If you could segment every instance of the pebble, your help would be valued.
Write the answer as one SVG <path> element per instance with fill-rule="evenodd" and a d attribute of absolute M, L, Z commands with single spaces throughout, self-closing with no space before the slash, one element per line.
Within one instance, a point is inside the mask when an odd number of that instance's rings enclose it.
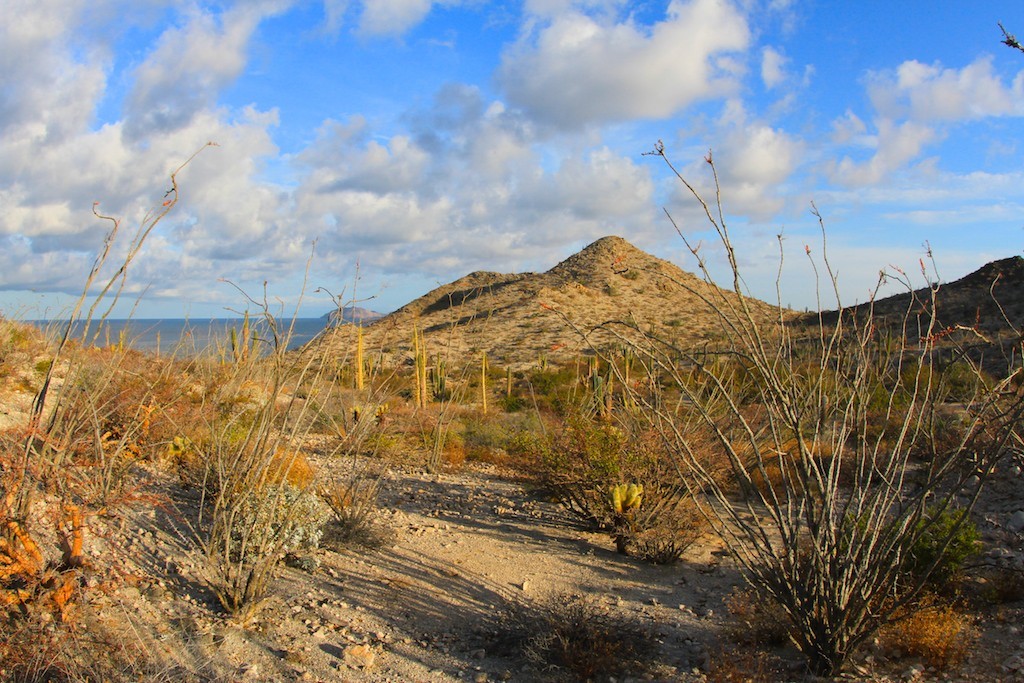
<path fill-rule="evenodd" d="M 372 668 L 375 662 L 376 655 L 373 649 L 366 645 L 350 645 L 343 650 L 343 659 L 346 665 L 351 668 L 368 669 Z"/>
<path fill-rule="evenodd" d="M 1024 531 L 1024 510 L 1017 510 L 1011 517 L 1006 526 L 1009 531 L 1016 533 Z"/>
<path fill-rule="evenodd" d="M 1016 672 L 1024 670 L 1024 654 L 1020 653 L 1012 655 L 1002 662 L 1002 667 L 1005 672 Z"/>

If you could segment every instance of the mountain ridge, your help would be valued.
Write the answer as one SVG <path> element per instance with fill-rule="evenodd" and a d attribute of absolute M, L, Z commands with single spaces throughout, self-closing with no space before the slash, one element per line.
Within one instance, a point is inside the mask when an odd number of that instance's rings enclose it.
<path fill-rule="evenodd" d="M 607 347 L 640 338 L 632 326 L 676 343 L 687 343 L 722 334 L 706 300 L 721 296 L 722 291 L 673 264 L 645 252 L 619 236 L 605 236 L 541 273 L 500 273 L 478 270 L 438 287 L 363 328 L 365 348 L 400 356 L 410 354 L 414 332 L 422 334 L 430 354 L 444 354 L 456 361 L 486 353 L 491 360 L 513 366 L 534 365 L 545 359 L 557 360 L 593 352 L 592 347 Z M 353 341 L 341 330 L 324 342 L 332 352 L 343 352 Z M 754 309 L 778 317 L 777 308 L 750 298 Z"/>
<path fill-rule="evenodd" d="M 646 333 L 681 347 L 716 342 L 726 338 L 721 318 L 713 308 L 736 296 L 671 263 L 645 252 L 619 236 L 608 236 L 598 239 L 542 273 L 508 273 L 476 271 L 438 287 L 362 328 L 365 348 L 387 357 L 410 362 L 413 334 L 422 335 L 430 356 L 449 358 L 456 366 L 485 354 L 494 362 L 516 367 L 534 366 L 545 360 L 564 360 L 639 341 Z M 1003 312 L 1013 321 L 1024 320 L 1024 259 L 1018 256 L 994 261 L 955 281 L 940 286 L 937 318 L 944 325 L 965 325 L 987 330 L 1002 326 Z M 909 311 L 926 310 L 928 288 L 844 309 L 852 313 L 873 305 L 874 315 L 894 321 Z M 833 321 L 837 312 L 801 314 L 746 296 L 751 312 L 767 324 L 776 324 L 781 317 L 809 324 Z M 343 354 L 354 348 L 353 326 L 341 326 L 315 345 L 319 351 Z M 989 294 L 993 284 L 1001 304 L 996 304 Z"/>

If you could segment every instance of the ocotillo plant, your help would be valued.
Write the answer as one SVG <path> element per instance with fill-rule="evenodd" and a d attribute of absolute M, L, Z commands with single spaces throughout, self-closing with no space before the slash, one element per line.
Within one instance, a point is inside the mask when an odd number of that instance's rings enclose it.
<path fill-rule="evenodd" d="M 357 390 L 362 391 L 365 385 L 364 370 L 364 348 L 362 328 L 358 322 L 356 347 L 355 368 L 355 386 Z"/>

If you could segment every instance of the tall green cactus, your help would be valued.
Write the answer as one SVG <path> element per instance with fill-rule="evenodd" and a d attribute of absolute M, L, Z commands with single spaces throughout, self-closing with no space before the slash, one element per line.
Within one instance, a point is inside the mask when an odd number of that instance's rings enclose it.
<path fill-rule="evenodd" d="M 421 408 L 425 407 L 427 400 L 427 359 L 425 347 L 422 334 L 417 327 L 413 328 L 413 336 L 414 369 L 415 381 L 415 399 L 417 407 Z"/>

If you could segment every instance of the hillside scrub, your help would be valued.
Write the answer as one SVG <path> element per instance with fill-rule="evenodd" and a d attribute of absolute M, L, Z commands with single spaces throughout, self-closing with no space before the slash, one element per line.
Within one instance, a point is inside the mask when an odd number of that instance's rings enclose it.
<path fill-rule="evenodd" d="M 727 289 L 708 289 L 724 340 L 696 351 L 678 348 L 651 334 L 635 351 L 650 380 L 634 399 L 676 457 L 687 486 L 755 589 L 780 607 L 792 623 L 792 636 L 814 674 L 837 674 L 859 646 L 915 600 L 958 537 L 985 482 L 1001 458 L 1021 445 L 1020 417 L 1024 409 L 1019 360 L 995 379 L 986 375 L 965 344 L 972 330 L 942 331 L 932 314 L 942 288 L 929 279 L 928 297 L 908 307 L 899 324 L 883 327 L 873 318 L 871 305 L 839 311 L 831 324 L 802 327 L 787 322 L 788 312 L 779 304 L 774 323 L 753 313 L 743 292 L 743 281 L 720 199 L 711 207 L 673 166 L 660 143 L 652 154 L 662 159 L 699 202 L 728 259 L 733 281 Z M 712 281 L 700 251 L 690 247 L 707 281 Z M 825 254 L 826 285 L 839 295 Z M 922 565 L 921 542 L 929 544 L 927 567 Z M 716 172 L 709 153 L 707 167 Z M 909 288 L 906 276 L 895 276 Z"/>

